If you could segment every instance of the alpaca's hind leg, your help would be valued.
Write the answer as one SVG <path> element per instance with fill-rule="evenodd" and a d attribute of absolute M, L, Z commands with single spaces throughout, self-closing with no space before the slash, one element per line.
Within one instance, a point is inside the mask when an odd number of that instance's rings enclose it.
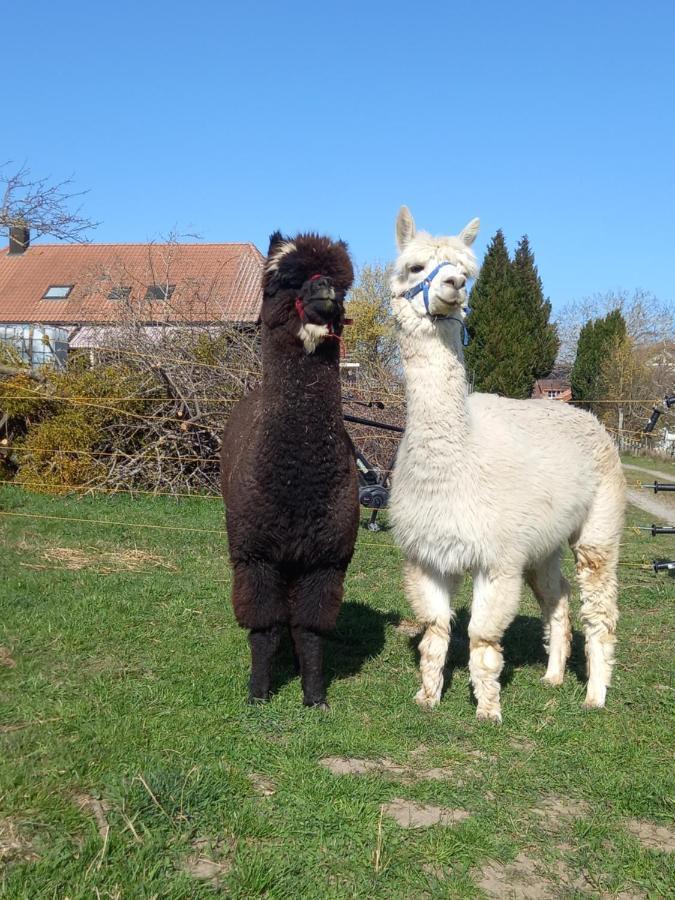
<path fill-rule="evenodd" d="M 300 664 L 303 704 L 327 708 L 322 662 L 323 650 L 323 635 L 334 628 L 342 599 L 344 574 L 344 569 L 324 568 L 305 573 L 297 577 L 291 584 L 291 627 L 294 644 Z"/>
<path fill-rule="evenodd" d="M 500 723 L 502 719 L 501 715 L 499 678 L 503 667 L 503 654 L 500 641 L 506 629 L 516 615 L 519 603 L 522 580 L 521 575 L 492 575 L 480 572 L 474 576 L 474 587 L 471 617 L 468 630 L 470 641 L 470 655 L 469 668 L 472 685 L 477 704 L 476 716 L 480 720 L 489 720 Z"/>
<path fill-rule="evenodd" d="M 527 581 L 538 601 L 542 612 L 544 635 L 544 645 L 548 655 L 548 666 L 542 680 L 551 685 L 560 685 L 563 680 L 566 662 L 571 652 L 571 628 L 569 612 L 570 585 L 561 573 L 561 553 L 559 549 L 527 574 Z"/>
<path fill-rule="evenodd" d="M 414 699 L 422 706 L 432 708 L 439 704 L 443 685 L 443 674 L 450 638 L 450 628 L 453 615 L 451 604 L 452 597 L 461 584 L 462 576 L 454 575 L 443 577 L 432 571 L 407 561 L 404 570 L 404 585 L 408 600 L 419 622 L 425 626 L 425 631 L 419 646 L 422 685 Z"/>
<path fill-rule="evenodd" d="M 283 623 L 288 621 L 287 587 L 284 579 L 276 568 L 263 560 L 250 563 L 235 562 L 232 595 L 233 606 L 237 620 L 241 626 L 250 629 L 249 640 L 251 652 L 251 675 L 249 687 L 249 702 L 268 699 L 270 690 L 272 661 L 280 641 Z"/>
<path fill-rule="evenodd" d="M 618 615 L 617 600 L 618 588 L 616 572 L 618 552 L 616 547 L 601 548 L 580 542 L 573 546 L 582 603 L 581 608 L 581 618 L 584 632 L 588 679 L 586 699 L 584 704 L 587 708 L 604 707 L 607 688 L 610 684 L 614 661 Z"/>

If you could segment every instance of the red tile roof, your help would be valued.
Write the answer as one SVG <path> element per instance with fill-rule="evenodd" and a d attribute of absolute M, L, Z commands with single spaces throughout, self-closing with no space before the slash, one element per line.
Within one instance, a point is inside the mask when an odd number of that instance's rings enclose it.
<path fill-rule="evenodd" d="M 262 299 L 263 256 L 253 244 L 36 244 L 20 254 L 9 254 L 6 248 L 0 251 L 0 323 L 80 324 L 118 321 L 125 308 L 133 311 L 134 318 L 145 323 L 173 321 L 216 322 L 220 321 L 253 322 L 258 320 Z M 148 288 L 152 285 L 176 285 L 169 301 L 144 299 Z M 72 285 L 75 286 L 66 300 L 42 299 L 49 285 Z M 131 288 L 128 300 L 109 299 L 108 295 L 114 287 Z"/>
<path fill-rule="evenodd" d="M 536 380 L 531 393 L 531 399 L 537 399 L 548 398 L 549 392 L 555 392 L 556 396 L 553 399 L 559 400 L 567 402 L 572 400 L 572 393 L 569 379 L 552 377 L 554 378 L 544 378 Z"/>

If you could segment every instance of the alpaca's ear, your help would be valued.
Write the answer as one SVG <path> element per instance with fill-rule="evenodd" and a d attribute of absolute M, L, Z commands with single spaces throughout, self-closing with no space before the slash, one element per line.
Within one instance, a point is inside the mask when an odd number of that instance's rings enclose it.
<path fill-rule="evenodd" d="M 396 224 L 396 238 L 399 251 L 402 251 L 405 247 L 414 237 L 416 233 L 416 228 L 414 220 L 408 208 L 404 204 L 399 211 Z"/>
<path fill-rule="evenodd" d="M 459 237 L 467 246 L 471 246 L 475 240 L 479 230 L 480 224 L 479 218 L 474 218 L 468 223 L 460 233 Z"/>
<path fill-rule="evenodd" d="M 281 232 L 277 230 L 270 235 L 269 243 L 268 256 L 271 255 L 275 247 L 285 242 L 285 240 Z"/>

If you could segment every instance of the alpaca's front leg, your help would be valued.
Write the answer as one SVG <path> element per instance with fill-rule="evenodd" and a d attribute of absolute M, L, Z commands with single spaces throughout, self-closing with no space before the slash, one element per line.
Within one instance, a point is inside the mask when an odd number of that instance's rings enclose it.
<path fill-rule="evenodd" d="M 249 688 L 249 703 L 252 703 L 269 699 L 271 680 L 272 661 L 280 642 L 282 631 L 282 626 L 277 624 L 265 629 L 252 630 L 249 635 L 249 640 L 251 651 L 251 674 Z"/>
<path fill-rule="evenodd" d="M 503 666 L 503 654 L 500 641 L 506 629 L 516 615 L 519 603 L 522 579 L 520 575 L 491 575 L 487 573 L 478 573 L 474 578 L 474 592 L 469 626 L 470 650 L 469 670 L 477 707 L 476 715 L 479 720 L 490 720 L 498 723 L 502 722 L 500 699 L 500 676 Z"/>
<path fill-rule="evenodd" d="M 263 559 L 252 562 L 235 562 L 232 595 L 233 606 L 237 620 L 242 627 L 249 629 L 249 640 L 251 651 L 251 675 L 249 689 L 249 702 L 268 699 L 270 690 L 272 661 L 279 644 L 284 622 L 288 622 L 287 584 L 277 568 Z"/>
<path fill-rule="evenodd" d="M 303 701 L 304 705 L 328 709 L 323 673 L 323 639 L 321 635 L 308 629 L 297 626 L 292 628 L 292 635 L 300 666 Z"/>
<path fill-rule="evenodd" d="M 407 598 L 418 620 L 425 625 L 425 631 L 419 646 L 422 686 L 414 698 L 422 706 L 432 708 L 439 704 L 443 685 L 443 674 L 450 638 L 450 626 L 453 615 L 451 608 L 451 599 L 461 584 L 462 576 L 454 575 L 443 577 L 432 571 L 407 561 L 404 571 L 404 582 Z"/>
<path fill-rule="evenodd" d="M 291 631 L 300 666 L 304 705 L 327 709 L 326 692 L 323 676 L 323 635 L 334 628 L 342 599 L 343 591 L 344 569 L 321 568 L 298 576 L 290 587 Z"/>

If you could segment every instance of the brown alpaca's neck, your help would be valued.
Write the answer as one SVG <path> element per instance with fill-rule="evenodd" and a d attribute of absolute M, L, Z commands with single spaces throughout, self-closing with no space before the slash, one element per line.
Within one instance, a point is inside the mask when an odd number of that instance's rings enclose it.
<path fill-rule="evenodd" d="M 262 354 L 263 364 L 262 393 L 264 406 L 277 414 L 287 414 L 300 421 L 305 420 L 318 423 L 342 418 L 339 370 L 339 351 L 336 343 L 321 343 L 314 353 L 309 354 L 298 340 L 280 340 L 264 329 L 262 337 Z"/>

